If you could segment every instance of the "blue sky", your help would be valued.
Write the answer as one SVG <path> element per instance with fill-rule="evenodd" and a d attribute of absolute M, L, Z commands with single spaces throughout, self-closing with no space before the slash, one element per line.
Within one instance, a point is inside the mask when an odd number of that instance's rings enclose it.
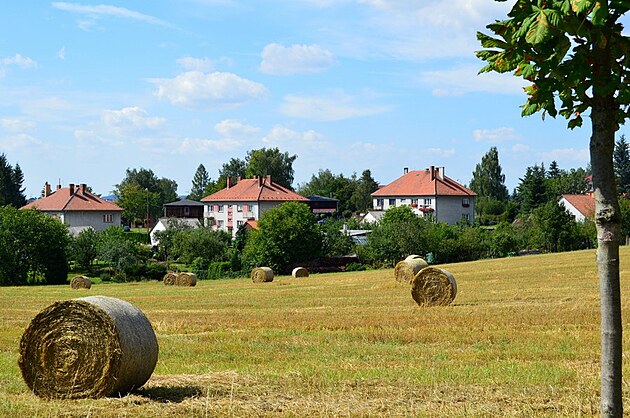
<path fill-rule="evenodd" d="M 483 65 L 473 54 L 480 48 L 474 35 L 493 20 L 505 18 L 510 4 L 484 0 L 294 0 L 290 1 L 186 0 L 131 2 L 101 0 L 93 2 L 10 1 L 0 7 L 0 149 L 12 164 L 19 163 L 24 172 L 27 197 L 39 195 L 44 183 L 88 183 L 96 193 L 107 194 L 124 178 L 126 168 L 147 168 L 178 183 L 180 194 L 188 194 L 196 167 L 202 162 L 214 180 L 221 165 L 231 158 L 244 158 L 248 150 L 271 146 L 296 155 L 294 188 L 322 169 L 349 176 L 369 168 L 377 181 L 385 185 L 401 175 L 404 167 L 421 170 L 431 165 L 444 166 L 448 176 L 468 185 L 476 165 L 491 146 L 497 146 L 508 188 L 513 189 L 528 165 L 555 160 L 564 169 L 587 165 L 590 124 L 571 132 L 563 119 L 520 118 L 520 106 L 525 100 L 521 81 L 509 75 L 476 74 Z"/>

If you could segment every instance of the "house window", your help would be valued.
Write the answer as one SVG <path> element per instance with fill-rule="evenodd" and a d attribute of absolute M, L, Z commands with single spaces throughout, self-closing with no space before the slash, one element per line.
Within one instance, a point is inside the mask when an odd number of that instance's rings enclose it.
<path fill-rule="evenodd" d="M 222 213 L 223 211 L 224 205 L 218 205 L 218 212 Z"/>
<path fill-rule="evenodd" d="M 411 199 L 411 204 L 414 205 L 414 204 L 417 205 L 418 203 L 418 199 Z"/>
<path fill-rule="evenodd" d="M 237 207 L 237 212 L 242 212 L 243 210 L 243 206 L 240 204 L 238 204 Z"/>
<path fill-rule="evenodd" d="M 113 223 L 113 214 L 104 214 L 103 217 L 103 222 L 106 223 Z"/>
<path fill-rule="evenodd" d="M 396 206 L 396 199 L 389 199 L 389 206 Z"/>
<path fill-rule="evenodd" d="M 466 221 L 470 221 L 470 214 L 468 213 L 464 213 L 466 214 L 462 214 L 462 219 L 464 219 Z"/>
<path fill-rule="evenodd" d="M 376 206 L 380 208 L 382 208 L 384 203 L 384 199 L 376 199 Z"/>
<path fill-rule="evenodd" d="M 470 206 L 470 202 L 468 198 L 463 198 L 462 201 L 462 206 L 464 207 L 468 207 Z"/>
<path fill-rule="evenodd" d="M 432 203 L 432 199 L 430 198 L 425 198 L 424 201 L 424 205 L 431 205 Z"/>
<path fill-rule="evenodd" d="M 244 222 L 243 220 L 237 220 L 237 226 L 239 229 L 242 225 L 243 227 Z"/>
<path fill-rule="evenodd" d="M 184 207 L 184 214 L 185 216 L 189 216 L 190 212 L 190 208 L 188 207 Z"/>
<path fill-rule="evenodd" d="M 222 220 L 218 220 L 217 223 L 218 228 L 222 228 L 224 225 L 224 221 Z"/>
<path fill-rule="evenodd" d="M 401 204 L 406 204 L 406 198 L 401 198 L 400 201 Z"/>

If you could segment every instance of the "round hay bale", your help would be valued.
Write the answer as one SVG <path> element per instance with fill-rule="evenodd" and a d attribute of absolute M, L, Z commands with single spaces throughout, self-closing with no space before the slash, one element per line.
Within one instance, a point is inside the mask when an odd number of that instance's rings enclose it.
<path fill-rule="evenodd" d="M 397 282 L 405 284 L 410 284 L 413 280 L 417 273 L 422 269 L 428 266 L 428 263 L 423 259 L 419 257 L 410 259 L 409 257 L 404 260 L 397 263 L 394 270 L 394 274 Z"/>
<path fill-rule="evenodd" d="M 405 261 L 411 260 L 414 259 L 423 258 L 419 255 L 413 254 L 412 255 L 408 255 L 405 259 Z"/>
<path fill-rule="evenodd" d="M 142 386 L 150 377 L 156 365 L 158 357 L 158 343 L 151 324 L 143 313 L 130 303 L 116 298 L 101 296 L 88 297 L 57 302 L 49 306 L 34 317 L 22 336 L 18 363 L 26 384 L 35 394 L 45 399 L 60 398 L 75 399 L 122 395 Z"/>
<path fill-rule="evenodd" d="M 274 275 L 273 270 L 268 267 L 257 267 L 252 270 L 251 275 L 252 280 L 254 283 L 271 282 L 273 281 Z"/>
<path fill-rule="evenodd" d="M 176 280 L 177 278 L 177 274 L 172 272 L 168 272 L 163 278 L 164 285 L 175 285 Z"/>
<path fill-rule="evenodd" d="M 425 267 L 415 276 L 412 283 L 411 292 L 413 299 L 421 306 L 445 306 L 451 303 L 455 299 L 457 292 L 457 285 L 454 276 L 447 270 L 435 267 Z"/>
<path fill-rule="evenodd" d="M 197 277 L 194 273 L 186 272 L 182 272 L 177 275 L 175 282 L 176 285 L 181 286 L 188 287 L 192 287 L 196 286 L 197 282 Z"/>
<path fill-rule="evenodd" d="M 90 289 L 92 284 L 91 280 L 87 276 L 83 276 L 79 275 L 80 276 L 76 276 L 71 279 L 70 285 L 72 289 Z"/>
<path fill-rule="evenodd" d="M 295 278 L 309 277 L 309 272 L 306 268 L 302 267 L 297 267 L 292 270 L 292 276 Z"/>

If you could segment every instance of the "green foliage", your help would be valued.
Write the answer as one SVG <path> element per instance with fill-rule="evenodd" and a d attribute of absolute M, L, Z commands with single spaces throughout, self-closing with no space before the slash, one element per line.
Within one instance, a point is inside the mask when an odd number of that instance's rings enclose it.
<path fill-rule="evenodd" d="M 203 280 L 207 278 L 208 268 L 209 264 L 207 260 L 202 257 L 196 257 L 192 262 L 190 266 L 191 271 L 196 275 L 198 279 Z"/>
<path fill-rule="evenodd" d="M 549 198 L 544 166 L 535 165 L 532 167 L 528 167 L 525 176 L 521 179 L 519 184 L 517 187 L 517 199 L 520 204 L 520 209 L 521 213 L 526 214 L 549 201 Z"/>
<path fill-rule="evenodd" d="M 505 175 L 502 174 L 502 170 L 498 156 L 498 151 L 496 147 L 491 147 L 489 151 L 483 156 L 481 162 L 477 164 L 470 184 L 471 190 L 475 191 L 480 198 L 489 198 L 501 202 L 505 202 L 508 197 L 508 191 L 505 185 Z"/>
<path fill-rule="evenodd" d="M 363 191 L 357 191 L 357 181 L 355 177 L 350 178 L 344 177 L 343 174 L 336 175 L 327 169 L 325 170 L 320 170 L 317 175 L 312 175 L 311 179 L 308 183 L 301 185 L 298 189 L 298 193 L 304 196 L 311 195 L 316 195 L 324 197 L 333 198 L 338 200 L 338 213 L 343 214 L 347 212 L 351 213 L 357 210 L 357 202 L 363 206 L 365 198 L 365 193 L 372 188 L 371 182 L 368 178 L 368 170 L 364 171 L 365 178 L 362 177 L 363 185 Z M 369 174 L 370 179 L 372 174 Z"/>
<path fill-rule="evenodd" d="M 293 163 L 298 155 L 289 156 L 288 152 L 281 153 L 278 148 L 262 149 L 248 151 L 246 158 L 247 167 L 245 173 L 248 178 L 259 177 L 272 176 L 272 181 L 285 187 L 291 190 L 294 177 Z"/>
<path fill-rule="evenodd" d="M 290 263 L 307 261 L 320 257 L 322 246 L 322 239 L 318 228 L 310 209 L 306 204 L 295 202 L 288 202 L 271 209 L 263 214 L 258 222 L 259 230 L 250 232 L 248 240 L 243 252 L 243 262 L 246 267 L 267 266 L 278 272 L 283 271 Z"/>
<path fill-rule="evenodd" d="M 625 135 L 621 135 L 620 139 L 615 144 L 613 155 L 613 161 L 617 188 L 617 192 L 621 194 L 630 194 L 630 144 L 627 143 L 625 139 Z"/>
<path fill-rule="evenodd" d="M 564 194 L 583 194 L 589 191 L 589 185 L 586 178 L 587 178 L 588 174 L 586 170 L 582 168 L 576 168 L 578 169 L 562 170 L 557 170 L 552 177 L 550 172 L 550 175 L 547 179 L 547 188 L 550 198 L 558 198 Z"/>
<path fill-rule="evenodd" d="M 192 181 L 192 185 L 190 193 L 187 198 L 198 201 L 207 195 L 206 192 L 212 187 L 212 183 L 209 175 L 204 165 L 200 164 L 197 169 L 195 173 Z"/>
<path fill-rule="evenodd" d="M 89 228 L 80 232 L 77 236 L 70 239 L 70 252 L 69 257 L 76 263 L 79 268 L 83 269 L 90 270 L 93 262 L 96 258 L 98 254 L 97 250 L 98 234 L 94 229 Z"/>
<path fill-rule="evenodd" d="M 9 163 L 4 152 L 0 156 L 0 206 L 9 205 L 19 208 L 26 204 L 26 199 L 24 195 L 23 180 L 24 182 L 23 174 L 19 165 L 17 163 L 14 169 Z"/>
<path fill-rule="evenodd" d="M 213 280 L 219 279 L 227 277 L 231 277 L 233 275 L 233 271 L 231 268 L 231 263 L 228 261 L 224 261 L 220 262 L 211 262 L 207 270 L 206 277 Z"/>
<path fill-rule="evenodd" d="M 0 207 L 0 261 L 0 285 L 24 285 L 36 278 L 37 283 L 56 284 L 67 283 L 68 263 L 67 250 L 70 240 L 67 227 L 53 217 L 36 210 L 19 210 L 10 206 Z"/>
<path fill-rule="evenodd" d="M 342 229 L 344 225 L 344 221 L 327 220 L 319 225 L 322 239 L 322 256 L 341 256 L 351 254 L 354 248 L 354 244 L 351 237 L 343 233 Z"/>
<path fill-rule="evenodd" d="M 372 208 L 372 200 L 371 193 L 375 192 L 379 188 L 379 184 L 374 179 L 371 174 L 370 169 L 364 170 L 360 178 L 356 181 L 356 185 L 350 199 L 350 206 L 353 212 L 365 212 Z"/>
<path fill-rule="evenodd" d="M 159 243 L 158 246 L 158 258 L 167 261 L 171 261 L 174 257 L 173 251 L 175 247 L 177 234 L 182 231 L 188 230 L 192 228 L 189 224 L 180 219 L 174 218 L 166 220 L 166 227 L 164 230 L 155 232 L 155 237 Z"/>
<path fill-rule="evenodd" d="M 128 223 L 136 219 L 145 219 L 147 215 L 153 218 L 160 217 L 163 205 L 178 200 L 177 191 L 177 182 L 166 178 L 159 178 L 154 174 L 152 170 L 142 169 L 127 169 L 125 178 L 116 187 L 113 194 L 117 197 L 119 205 L 124 208 L 123 217 L 124 221 Z"/>
<path fill-rule="evenodd" d="M 99 259 L 108 263 L 113 267 L 115 273 L 121 273 L 126 269 L 140 261 L 137 255 L 137 244 L 129 240 L 125 237 L 125 233 L 122 227 L 111 227 L 99 233 L 99 239 L 97 243 L 97 253 Z"/>
<path fill-rule="evenodd" d="M 549 252 L 565 251 L 580 248 L 575 246 L 575 239 L 577 235 L 577 225 L 572 215 L 563 207 L 556 202 L 551 201 L 535 209 L 532 214 L 533 225 L 538 235 L 537 239 L 540 247 Z"/>
<path fill-rule="evenodd" d="M 224 231 L 216 231 L 209 228 L 201 227 L 181 230 L 174 236 L 174 246 L 172 252 L 174 256 L 182 262 L 188 264 L 192 263 L 197 258 L 201 258 L 209 262 L 223 260 L 226 258 L 228 247 L 231 241 L 231 235 Z"/>

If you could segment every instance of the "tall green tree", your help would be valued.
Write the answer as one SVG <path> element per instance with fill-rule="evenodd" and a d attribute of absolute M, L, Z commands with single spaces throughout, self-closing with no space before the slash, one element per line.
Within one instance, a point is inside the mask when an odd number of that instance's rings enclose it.
<path fill-rule="evenodd" d="M 174 202 L 178 200 L 177 189 L 177 182 L 163 177 L 159 179 L 152 170 L 141 168 L 139 169 L 127 169 L 125 178 L 117 185 L 113 193 L 119 201 L 119 205 L 125 209 L 123 213 L 123 219 L 127 222 L 131 222 L 135 219 L 145 219 L 148 211 L 149 217 L 156 218 L 160 216 L 162 212 L 162 206 L 166 203 Z"/>
<path fill-rule="evenodd" d="M 619 283 L 619 248 L 621 219 L 615 184 L 615 177 L 612 157 L 616 132 L 629 116 L 630 90 L 628 83 L 630 39 L 624 33 L 620 19 L 630 10 L 630 1 L 624 0 L 516 0 L 506 20 L 496 21 L 486 26 L 496 37 L 480 33 L 476 35 L 485 49 L 476 53 L 478 57 L 488 63 L 481 71 L 511 72 L 531 83 L 525 90 L 528 96 L 521 115 L 531 115 L 540 111 L 553 117 L 559 114 L 567 119 L 569 128 L 582 126 L 584 115 L 590 111 L 591 127 L 590 152 L 596 207 L 595 216 L 598 240 L 597 258 L 600 283 L 602 342 L 601 397 L 601 412 L 603 416 L 622 416 L 622 340 L 621 301 Z"/>
<path fill-rule="evenodd" d="M 353 207 L 354 211 L 365 212 L 372 207 L 372 200 L 371 193 L 375 192 L 379 188 L 379 184 L 373 178 L 370 170 L 368 169 L 363 171 L 361 176 L 356 183 L 356 186 L 350 200 Z"/>
<path fill-rule="evenodd" d="M 619 140 L 615 144 L 613 154 L 613 159 L 617 188 L 617 192 L 621 194 L 626 194 L 630 193 L 630 144 L 627 143 L 625 139 L 625 135 L 621 135 Z"/>
<path fill-rule="evenodd" d="M 262 149 L 248 151 L 245 161 L 247 162 L 246 175 L 249 179 L 256 176 L 263 177 L 270 175 L 272 176 L 272 181 L 292 190 L 292 185 L 294 178 L 293 162 L 297 159 L 297 155 L 290 156 L 288 152 L 283 153 L 277 148 L 260 148 Z"/>
<path fill-rule="evenodd" d="M 26 204 L 26 199 L 24 195 L 24 188 L 22 187 L 24 179 L 22 171 L 18 163 L 14 168 L 8 161 L 5 154 L 0 154 L 0 206 L 9 205 L 19 208 Z"/>
<path fill-rule="evenodd" d="M 502 171 L 499 161 L 498 151 L 496 147 L 491 147 L 489 151 L 483 156 L 481 162 L 476 165 L 470 185 L 470 187 L 480 198 L 491 198 L 503 202 L 507 200 L 509 193 L 505 183 L 505 176 Z"/>
<path fill-rule="evenodd" d="M 192 186 L 190 194 L 188 196 L 189 199 L 196 200 L 200 200 L 207 195 L 206 193 L 211 185 L 211 180 L 209 175 L 204 165 L 200 164 L 197 169 L 194 175 L 192 182 Z"/>
<path fill-rule="evenodd" d="M 224 163 L 219 171 L 219 177 L 217 181 L 216 187 L 217 187 L 216 191 L 220 190 L 226 187 L 227 178 L 231 178 L 232 184 L 236 184 L 239 178 L 246 178 L 247 162 L 244 160 L 237 158 L 231 158 L 228 163 Z"/>
<path fill-rule="evenodd" d="M 520 181 L 517 187 L 517 200 L 520 204 L 520 211 L 524 214 L 528 214 L 534 209 L 546 203 L 549 199 L 544 166 L 535 165 L 532 167 L 528 167 L 524 176 Z"/>
<path fill-rule="evenodd" d="M 338 213 L 350 213 L 357 210 L 351 197 L 355 194 L 357 183 L 355 178 L 350 178 L 346 177 L 342 174 L 337 175 L 332 173 L 329 169 L 319 171 L 317 175 L 312 175 L 311 180 L 305 184 L 299 186 L 298 193 L 304 196 L 311 195 L 316 195 L 335 199 L 339 200 L 338 205 Z"/>
<path fill-rule="evenodd" d="M 554 200 L 564 194 L 583 194 L 589 191 L 590 187 L 587 180 L 588 172 L 583 168 L 579 168 L 575 169 L 565 170 L 559 169 L 557 174 L 553 177 L 548 177 L 547 182 L 549 197 Z"/>

